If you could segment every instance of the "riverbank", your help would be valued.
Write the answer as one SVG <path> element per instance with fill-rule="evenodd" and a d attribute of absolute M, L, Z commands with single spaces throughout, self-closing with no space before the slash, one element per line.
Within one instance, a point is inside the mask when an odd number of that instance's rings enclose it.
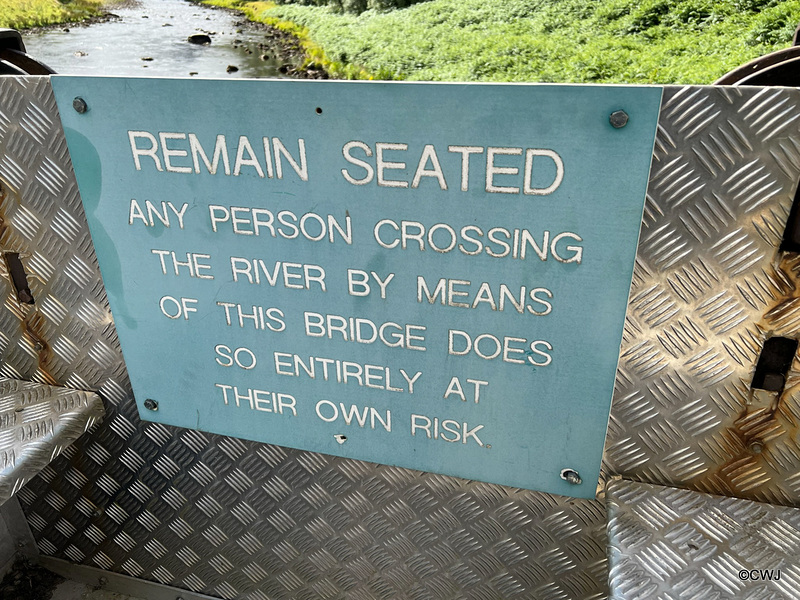
<path fill-rule="evenodd" d="M 289 53 L 298 52 L 304 57 L 297 69 L 298 73 L 324 73 L 325 78 L 330 77 L 340 79 L 394 79 L 393 73 L 379 67 L 368 69 L 357 63 L 340 59 L 332 59 L 327 51 L 313 39 L 312 32 L 307 27 L 281 17 L 280 12 L 281 7 L 269 1 L 227 0 L 191 0 L 204 5 L 240 11 L 251 21 L 262 24 L 273 30 L 275 38 Z"/>
<path fill-rule="evenodd" d="M 68 23 L 103 17 L 104 13 L 103 7 L 110 3 L 106 0 L 73 0 L 63 3 L 58 0 L 1 0 L 0 5 L 0 27 L 23 29 L 63 23 Z"/>
<path fill-rule="evenodd" d="M 295 38 L 262 24 L 249 21 L 239 12 L 193 3 L 186 0 L 137 0 L 110 5 L 113 14 L 105 18 L 89 20 L 79 25 L 57 25 L 26 30 L 23 37 L 29 53 L 59 73 L 75 75 L 96 75 L 217 78 L 306 77 L 323 78 L 327 74 L 315 69 L 298 70 L 305 57 Z M 195 36 L 208 43 L 197 44 L 189 41 Z"/>
<path fill-rule="evenodd" d="M 670 84 L 707 84 L 734 68 L 768 52 L 790 45 L 794 30 L 800 20 L 800 1 L 744 0 L 601 0 L 590 4 L 582 0 L 431 0 L 400 9 L 385 11 L 369 10 L 358 15 L 339 12 L 334 7 L 235 0 L 206 0 L 207 4 L 242 10 L 249 18 L 297 36 L 306 53 L 307 62 L 319 63 L 335 77 L 455 81 L 517 81 Z"/>

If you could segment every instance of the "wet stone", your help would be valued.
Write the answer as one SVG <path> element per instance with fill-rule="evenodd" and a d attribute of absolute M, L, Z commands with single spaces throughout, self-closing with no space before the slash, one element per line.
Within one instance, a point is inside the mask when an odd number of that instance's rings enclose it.
<path fill-rule="evenodd" d="M 188 37 L 188 41 L 193 44 L 200 45 L 207 45 L 211 44 L 211 39 L 209 35 L 205 34 L 193 34 Z"/>

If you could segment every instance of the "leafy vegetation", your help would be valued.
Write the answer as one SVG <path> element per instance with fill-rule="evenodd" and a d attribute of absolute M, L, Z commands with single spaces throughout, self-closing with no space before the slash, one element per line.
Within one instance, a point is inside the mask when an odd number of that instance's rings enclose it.
<path fill-rule="evenodd" d="M 348 5 L 368 0 L 330 0 L 333 4 L 318 6 L 237 0 L 206 0 L 210 3 L 244 10 L 251 19 L 270 24 L 299 36 L 311 61 L 327 66 L 334 76 L 427 80 L 709 84 L 726 72 L 761 55 L 789 45 L 800 16 L 800 0 L 521 0 L 432 0 L 393 10 L 370 9 L 355 15 L 360 7 Z"/>
<path fill-rule="evenodd" d="M 0 0 L 0 27 L 8 27 L 18 29 L 81 20 L 100 14 L 104 0 Z"/>

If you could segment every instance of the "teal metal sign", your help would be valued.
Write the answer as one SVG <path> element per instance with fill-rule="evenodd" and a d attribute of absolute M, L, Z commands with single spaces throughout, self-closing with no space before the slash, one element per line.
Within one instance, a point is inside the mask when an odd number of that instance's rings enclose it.
<path fill-rule="evenodd" d="M 141 416 L 147 420 L 302 449 L 578 497 L 594 497 L 602 453 L 662 91 L 654 87 L 179 80 L 53 77 L 52 81 L 105 285 Z"/>

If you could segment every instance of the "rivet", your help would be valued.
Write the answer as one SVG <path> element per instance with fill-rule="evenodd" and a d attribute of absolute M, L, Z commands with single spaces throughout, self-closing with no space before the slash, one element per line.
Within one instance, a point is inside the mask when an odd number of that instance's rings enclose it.
<path fill-rule="evenodd" d="M 144 407 L 148 410 L 153 411 L 157 411 L 159 406 L 157 401 L 149 398 L 144 401 Z"/>
<path fill-rule="evenodd" d="M 560 474 L 560 477 L 571 484 L 578 485 L 582 483 L 582 480 L 578 472 L 573 469 L 563 469 Z"/>
<path fill-rule="evenodd" d="M 75 111 L 81 114 L 87 112 L 88 106 L 84 99 L 80 97 L 74 97 L 72 105 Z"/>
<path fill-rule="evenodd" d="M 609 121 L 613 128 L 620 128 L 624 127 L 627 123 L 629 119 L 628 115 L 625 111 L 621 110 L 617 110 L 609 115 Z"/>

